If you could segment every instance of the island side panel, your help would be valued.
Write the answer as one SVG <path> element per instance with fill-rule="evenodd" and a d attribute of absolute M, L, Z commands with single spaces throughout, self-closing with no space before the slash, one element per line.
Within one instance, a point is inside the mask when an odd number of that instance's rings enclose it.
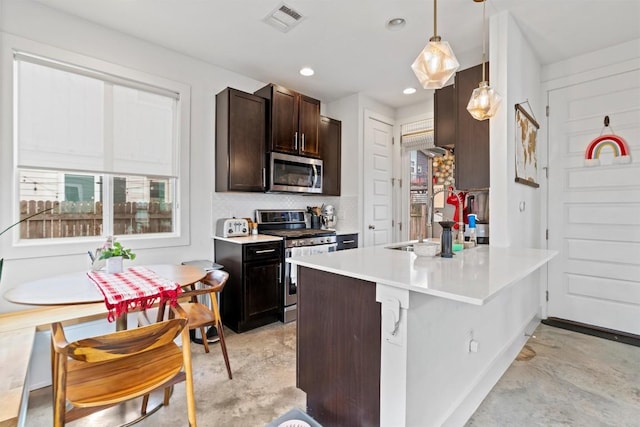
<path fill-rule="evenodd" d="M 325 427 L 353 425 L 364 426 L 378 426 L 380 422 L 380 394 L 381 310 L 376 298 L 376 287 L 375 283 L 298 266 L 297 375 L 297 386 L 307 393 L 307 412 Z"/>

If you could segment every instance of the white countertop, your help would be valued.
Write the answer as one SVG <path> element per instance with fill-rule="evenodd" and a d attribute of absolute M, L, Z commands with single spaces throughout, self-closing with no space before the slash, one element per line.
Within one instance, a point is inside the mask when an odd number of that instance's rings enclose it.
<path fill-rule="evenodd" d="M 336 233 L 336 235 L 355 234 L 359 234 L 359 231 L 358 231 L 354 229 L 339 229 L 339 228 L 334 230 Z"/>
<path fill-rule="evenodd" d="M 478 305 L 484 304 L 500 291 L 522 279 L 546 263 L 557 254 L 557 251 L 523 248 L 503 248 L 480 245 L 478 247 L 456 252 L 453 258 L 429 257 L 417 257 L 414 253 L 388 249 L 382 246 L 370 247 L 306 256 L 287 258 L 287 262 L 324 271 L 440 297 Z"/>
<path fill-rule="evenodd" d="M 280 241 L 282 240 L 282 237 L 260 234 L 256 235 L 252 235 L 241 237 L 232 237 L 226 238 L 218 236 L 213 236 L 214 239 L 233 243 L 240 244 L 263 243 L 267 242 Z"/>

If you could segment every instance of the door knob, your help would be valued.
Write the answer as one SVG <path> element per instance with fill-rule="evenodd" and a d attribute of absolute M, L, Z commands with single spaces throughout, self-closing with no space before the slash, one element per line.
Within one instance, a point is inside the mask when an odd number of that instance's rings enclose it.
<path fill-rule="evenodd" d="M 368 228 L 372 230 L 375 229 L 375 225 L 369 225 Z"/>

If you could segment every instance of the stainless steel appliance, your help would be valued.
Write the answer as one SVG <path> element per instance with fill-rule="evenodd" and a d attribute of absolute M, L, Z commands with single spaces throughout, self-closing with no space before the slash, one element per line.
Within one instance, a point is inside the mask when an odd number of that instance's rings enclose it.
<path fill-rule="evenodd" d="M 323 171 L 323 160 L 272 152 L 270 155 L 270 160 L 269 164 L 270 168 L 269 191 L 276 192 L 317 193 L 322 193 Z"/>
<path fill-rule="evenodd" d="M 228 238 L 229 237 L 234 237 L 249 236 L 249 225 L 247 220 L 243 218 L 222 218 L 217 220 L 216 229 L 216 235 L 222 237 Z"/>
<path fill-rule="evenodd" d="M 489 244 L 489 191 L 487 190 L 482 191 L 470 192 L 467 196 L 467 205 L 469 209 L 469 213 L 473 213 L 477 215 L 476 228 L 476 237 L 478 244 Z M 465 237 L 469 237 L 468 227 L 465 231 Z"/>
<path fill-rule="evenodd" d="M 335 209 L 333 205 L 323 205 L 322 210 L 321 216 L 322 220 L 322 227 L 329 229 L 334 229 L 337 223 L 337 215 Z"/>
<path fill-rule="evenodd" d="M 305 217 L 306 210 L 256 210 L 256 217 L 259 234 L 267 234 L 282 237 L 284 241 L 284 258 L 331 252 L 336 251 L 337 245 L 336 232 L 333 230 L 306 228 Z M 284 323 L 296 320 L 297 316 L 297 269 L 288 263 L 283 262 L 283 302 L 282 319 Z"/>

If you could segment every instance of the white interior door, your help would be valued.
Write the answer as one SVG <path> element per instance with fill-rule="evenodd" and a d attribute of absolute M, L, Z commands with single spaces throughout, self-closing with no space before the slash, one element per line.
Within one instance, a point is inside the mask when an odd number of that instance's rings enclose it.
<path fill-rule="evenodd" d="M 364 236 L 363 240 L 364 246 L 380 245 L 392 242 L 393 231 L 392 222 L 392 195 L 393 141 L 393 125 L 390 119 L 365 110 L 364 135 L 364 162 L 363 185 L 364 193 L 363 197 L 364 211 Z"/>
<path fill-rule="evenodd" d="M 549 289 L 548 316 L 640 335 L 640 69 L 555 90 L 549 92 L 549 248 L 560 252 L 549 264 Z M 614 162 L 616 144 L 603 145 L 599 153 L 600 166 L 585 166 L 585 152 L 590 143 L 603 132 L 623 137 L 631 150 L 631 163 Z M 604 116 L 610 117 L 610 128 L 603 129 Z"/>

